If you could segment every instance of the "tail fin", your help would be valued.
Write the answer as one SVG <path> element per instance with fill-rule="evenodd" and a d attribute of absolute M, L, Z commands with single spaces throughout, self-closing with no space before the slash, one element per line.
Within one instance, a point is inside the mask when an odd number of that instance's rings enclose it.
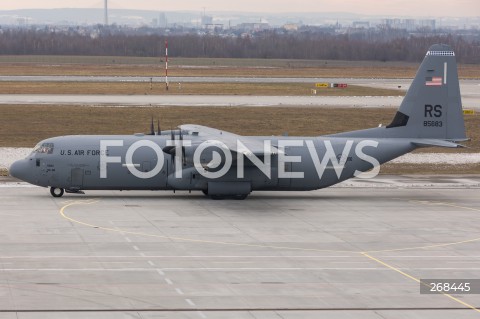
<path fill-rule="evenodd" d="M 328 136 L 341 137 L 398 138 L 423 139 L 454 141 L 467 141 L 465 130 L 459 85 L 455 55 L 453 51 L 448 45 L 437 44 L 430 47 L 408 91 L 392 121 L 388 126 L 356 131 L 333 134 Z"/>
<path fill-rule="evenodd" d="M 414 79 L 391 124 L 386 127 L 387 131 L 391 130 L 393 134 L 388 136 L 416 138 L 426 138 L 459 141 L 466 139 L 456 61 L 454 51 L 447 45 L 437 44 L 430 47 Z"/>

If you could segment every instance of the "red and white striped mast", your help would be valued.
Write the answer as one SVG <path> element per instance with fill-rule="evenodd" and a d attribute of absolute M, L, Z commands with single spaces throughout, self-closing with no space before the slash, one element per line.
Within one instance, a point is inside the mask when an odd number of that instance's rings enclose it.
<path fill-rule="evenodd" d="M 168 41 L 166 38 L 165 43 L 165 79 L 166 89 L 168 92 L 169 87 L 168 80 Z"/>

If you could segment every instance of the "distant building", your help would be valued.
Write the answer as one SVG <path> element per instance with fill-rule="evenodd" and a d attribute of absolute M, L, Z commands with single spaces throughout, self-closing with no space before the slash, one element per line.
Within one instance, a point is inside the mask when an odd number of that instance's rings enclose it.
<path fill-rule="evenodd" d="M 368 28 L 370 27 L 370 23 L 367 21 L 355 21 L 354 23 L 353 21 L 352 27 L 355 28 Z"/>
<path fill-rule="evenodd" d="M 218 32 L 223 30 L 224 26 L 223 24 L 215 24 L 211 23 L 213 24 L 205 24 L 204 27 L 207 30 L 211 31 Z"/>
<path fill-rule="evenodd" d="M 401 21 L 400 19 L 384 19 L 383 22 L 383 24 L 389 28 L 395 29 L 399 29 L 402 28 Z"/>
<path fill-rule="evenodd" d="M 213 24 L 213 17 L 211 16 L 203 15 L 201 18 L 201 25 L 205 27 L 205 26 Z"/>
<path fill-rule="evenodd" d="M 167 18 L 165 13 L 164 12 L 160 12 L 162 13 L 159 13 L 158 23 L 158 27 L 163 28 L 167 28 Z"/>
<path fill-rule="evenodd" d="M 423 20 L 419 20 L 419 27 L 422 28 L 433 30 L 435 30 L 436 25 L 436 21 L 433 19 L 425 19 Z"/>
<path fill-rule="evenodd" d="M 418 20 L 412 19 L 384 19 L 382 21 L 385 26 L 392 29 L 404 29 L 408 31 L 414 31 L 418 29 L 425 29 L 434 30 L 435 28 L 435 20 L 431 19 Z"/>
<path fill-rule="evenodd" d="M 259 22 L 257 23 L 243 23 L 236 26 L 236 29 L 248 32 L 257 31 L 261 31 L 270 29 L 270 27 L 268 23 L 264 22 Z"/>
<path fill-rule="evenodd" d="M 292 23 L 288 23 L 284 25 L 283 24 L 283 29 L 285 29 L 287 31 L 298 31 L 298 24 Z"/>
<path fill-rule="evenodd" d="M 416 20 L 414 19 L 404 19 L 403 22 L 404 29 L 406 29 L 408 31 L 414 31 L 416 28 Z"/>
<path fill-rule="evenodd" d="M 28 23 L 29 19 L 26 17 L 18 17 L 17 20 L 17 22 L 20 27 L 24 27 L 28 25 Z"/>

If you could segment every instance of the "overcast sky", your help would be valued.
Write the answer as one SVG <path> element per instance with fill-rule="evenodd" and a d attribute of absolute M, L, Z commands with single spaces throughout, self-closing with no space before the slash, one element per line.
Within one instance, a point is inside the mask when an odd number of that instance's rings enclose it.
<path fill-rule="evenodd" d="M 201 11 L 205 6 L 207 11 L 237 11 L 260 12 L 349 12 L 362 14 L 383 15 L 414 16 L 428 16 L 432 17 L 449 16 L 480 16 L 480 0 L 294 0 L 239 0 L 233 1 L 221 0 L 109 0 L 110 7 L 122 9 L 142 9 L 164 11 L 186 10 L 193 11 Z M 103 6 L 103 0 L 14 0 L 3 0 L 0 10 L 6 10 L 32 8 L 98 8 Z"/>

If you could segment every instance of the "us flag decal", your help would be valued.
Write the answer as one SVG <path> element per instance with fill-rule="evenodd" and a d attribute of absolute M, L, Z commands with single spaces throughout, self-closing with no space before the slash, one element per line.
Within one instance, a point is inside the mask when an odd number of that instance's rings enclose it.
<path fill-rule="evenodd" d="M 442 77 L 426 77 L 425 81 L 426 79 L 425 85 L 430 86 L 441 86 L 442 84 Z"/>

